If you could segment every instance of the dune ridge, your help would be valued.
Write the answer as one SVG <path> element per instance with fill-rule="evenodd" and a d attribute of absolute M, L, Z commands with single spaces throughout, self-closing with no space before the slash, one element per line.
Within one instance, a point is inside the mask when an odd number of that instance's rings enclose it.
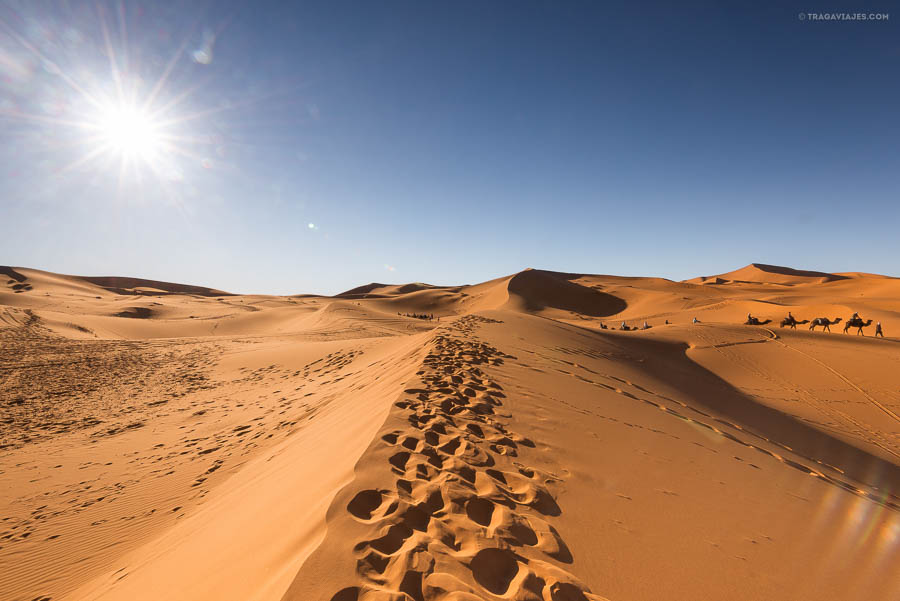
<path fill-rule="evenodd" d="M 507 356 L 491 346 L 471 339 L 478 323 L 503 323 L 471 314 L 440 330 L 432 339 L 415 383 L 404 391 L 357 472 L 359 480 L 348 487 L 330 513 L 329 534 L 283 599 L 330 598 L 320 592 L 323 577 L 339 563 L 348 536 L 360 542 L 354 543 L 357 576 L 347 581 L 362 580 L 362 584 L 342 588 L 329 597 L 335 601 L 354 601 L 391 593 L 411 599 L 477 599 L 476 591 L 515 599 L 527 594 L 554 599 L 599 599 L 586 585 L 558 565 L 572 562 L 570 551 L 551 522 L 561 512 L 548 487 L 559 480 L 555 475 L 539 472 L 522 461 L 535 442 L 511 430 L 502 422 L 503 390 L 480 366 L 502 365 Z M 387 487 L 365 488 L 377 473 L 376 462 L 391 473 L 393 482 Z"/>
<path fill-rule="evenodd" d="M 140 293 L 145 294 L 194 294 L 204 296 L 231 296 L 231 293 L 205 287 L 137 278 L 112 276 L 71 276 L 77 279 L 95 285 L 118 294 Z"/>
<path fill-rule="evenodd" d="M 709 283 L 719 284 L 731 282 L 736 283 L 749 283 L 793 285 L 799 284 L 824 283 L 852 278 L 850 274 L 840 274 L 796 269 L 759 263 L 752 263 L 742 268 L 731 272 L 713 276 L 703 276 L 687 280 L 687 282 L 700 284 Z"/>

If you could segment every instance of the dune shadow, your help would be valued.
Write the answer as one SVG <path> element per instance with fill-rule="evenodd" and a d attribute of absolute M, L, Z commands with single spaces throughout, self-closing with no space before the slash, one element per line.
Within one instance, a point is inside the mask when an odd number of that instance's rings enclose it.
<path fill-rule="evenodd" d="M 0 266 L 0 275 L 4 275 L 19 283 L 23 283 L 27 278 L 26 276 L 18 272 L 10 266 Z"/>
<path fill-rule="evenodd" d="M 147 307 L 128 307 L 122 311 L 115 313 L 114 316 L 119 317 L 137 319 L 146 319 L 153 316 L 153 310 Z"/>
<path fill-rule="evenodd" d="M 754 445 L 753 437 L 764 439 L 810 462 L 811 468 L 777 456 L 785 464 L 813 474 L 823 466 L 838 467 L 848 477 L 858 482 L 882 491 L 900 491 L 900 466 L 822 431 L 803 421 L 759 402 L 714 373 L 693 361 L 687 354 L 688 344 L 616 337 L 617 344 L 637 356 L 652 355 L 653 361 L 643 361 L 645 372 L 677 389 L 686 399 L 691 399 L 691 407 L 708 410 L 715 421 L 730 426 L 737 426 L 749 435 L 744 440 L 728 435 L 742 444 L 766 451 Z M 855 490 L 851 484 L 827 476 L 824 480 L 848 490 Z M 601 338 L 608 335 L 594 331 Z"/>
<path fill-rule="evenodd" d="M 527 270 L 513 276 L 508 283 L 508 294 L 519 298 L 527 311 L 540 311 L 547 308 L 564 310 L 592 317 L 605 317 L 619 313 L 627 308 L 626 300 L 607 293 L 569 281 L 580 276 L 573 274 L 563 274 L 539 270 Z"/>

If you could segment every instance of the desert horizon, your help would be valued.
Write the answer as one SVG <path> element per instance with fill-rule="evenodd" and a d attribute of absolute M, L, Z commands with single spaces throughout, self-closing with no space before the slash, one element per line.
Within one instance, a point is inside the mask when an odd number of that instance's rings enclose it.
<path fill-rule="evenodd" d="M 883 0 L 859 8 L 836 2 L 675 3 L 661 0 L 364 1 L 3 0 L 0 4 L 0 549 L 0 601 L 900 601 L 900 167 L 898 163 L 900 19 Z"/>
<path fill-rule="evenodd" d="M 212 599 L 354 600 L 629 599 L 890 599 L 900 593 L 900 398 L 896 376 L 900 320 L 900 278 L 858 272 L 837 274 L 754 264 L 731 272 L 688 280 L 563 273 L 531 269 L 476 285 L 368 284 L 331 296 L 236 295 L 210 288 L 132 278 L 67 276 L 19 267 L 2 267 L 5 287 L 0 291 L 4 418 L 0 426 L 0 598 L 13 600 Z M 843 331 L 853 312 L 870 324 Z M 815 578 L 795 577 L 815 564 Z M 749 313 L 762 325 L 744 325 Z"/>

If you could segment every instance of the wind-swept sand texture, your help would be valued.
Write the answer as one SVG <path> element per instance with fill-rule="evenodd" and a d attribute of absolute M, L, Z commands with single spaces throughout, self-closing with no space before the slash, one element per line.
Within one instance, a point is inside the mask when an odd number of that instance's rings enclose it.
<path fill-rule="evenodd" d="M 237 295 L 206 288 L 135 279 L 66 276 L 17 267 L 0 270 L 0 553 L 0 600 L 175 600 L 396 601 L 599 600 L 890 600 L 900 598 L 900 343 L 900 279 L 861 273 L 828 274 L 755 264 L 730 273 L 685 282 L 530 270 L 472 286 L 368 284 L 334 297 Z M 841 331 L 853 311 L 874 322 L 859 336 Z M 811 324 L 779 328 L 788 311 Z M 814 318 L 843 319 L 826 333 Z M 772 324 L 744 327 L 747 312 Z M 881 322 L 887 337 L 874 339 L 874 323 Z M 434 321 L 406 317 L 406 313 L 435 314 Z M 622 322 L 651 328 L 622 332 Z"/>

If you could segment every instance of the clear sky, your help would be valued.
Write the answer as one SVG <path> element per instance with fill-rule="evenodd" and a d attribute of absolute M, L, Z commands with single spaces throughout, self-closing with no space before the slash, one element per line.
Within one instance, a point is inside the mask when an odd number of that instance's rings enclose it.
<path fill-rule="evenodd" d="M 900 4 L 885 1 L 829 3 L 820 0 L 716 3 L 454 1 L 304 2 L 22 2 L 0 3 L 0 263 L 82 275 L 125 275 L 211 286 L 237 292 L 334 293 L 369 282 L 474 283 L 532 267 L 564 271 L 685 278 L 729 271 L 753 261 L 829 271 L 866 271 L 900 275 Z M 888 20 L 840 21 L 799 17 L 810 12 L 888 13 Z"/>

